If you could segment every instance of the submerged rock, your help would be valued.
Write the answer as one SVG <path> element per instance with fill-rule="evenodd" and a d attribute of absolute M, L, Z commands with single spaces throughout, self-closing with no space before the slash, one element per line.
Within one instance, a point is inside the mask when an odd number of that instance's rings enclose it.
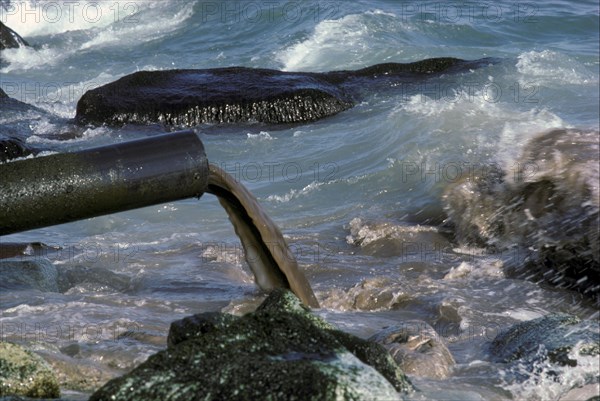
<path fill-rule="evenodd" d="M 12 395 L 39 398 L 56 398 L 60 396 L 58 381 L 48 365 L 42 358 L 20 346 L 15 344 L 4 342 L 0 342 L 0 397 Z"/>
<path fill-rule="evenodd" d="M 0 261 L 0 290 L 13 289 L 34 289 L 45 292 L 59 292 L 58 281 L 58 273 L 56 268 L 49 260 L 41 258 L 34 260 L 4 260 Z"/>
<path fill-rule="evenodd" d="M 466 70 L 491 63 L 489 59 L 468 61 L 451 58 L 436 58 L 408 64 L 390 63 L 377 65 L 356 71 L 339 71 L 324 73 L 287 72 L 275 70 L 238 67 L 192 70 L 142 71 L 124 77 L 114 82 L 86 92 L 77 104 L 76 121 L 80 124 L 99 124 L 117 125 L 132 123 L 146 124 L 157 123 L 178 126 L 193 126 L 205 123 L 227 123 L 258 122 L 274 124 L 308 122 L 337 114 L 354 106 L 357 94 L 373 80 L 402 79 L 411 82 L 438 73 Z"/>
<path fill-rule="evenodd" d="M 583 322 L 575 316 L 562 314 L 557 314 L 543 317 L 519 323 L 498 335 L 492 342 L 490 346 L 490 353 L 497 362 L 511 362 L 517 360 L 532 360 L 539 356 L 540 347 L 542 347 L 549 361 L 560 365 L 571 366 L 577 366 L 577 361 L 570 358 L 569 354 L 575 346 L 580 355 L 600 355 L 600 335 L 596 324 L 595 328 L 588 322 Z"/>
<path fill-rule="evenodd" d="M 21 36 L 1 22 L 0 23 L 0 50 L 30 46 Z"/>
<path fill-rule="evenodd" d="M 599 169 L 599 132 L 573 129 L 556 129 L 540 135 L 529 142 L 517 164 L 518 168 L 511 172 L 493 171 L 474 180 L 465 180 L 447 187 L 444 197 L 449 222 L 454 226 L 457 241 L 464 245 L 475 245 L 502 251 L 515 247 L 533 250 L 528 264 L 521 263 L 512 273 L 529 276 L 537 272 L 536 279 L 544 280 L 561 287 L 575 289 L 594 298 L 600 294 L 599 219 L 600 202 L 599 197 L 600 176 Z"/>
<path fill-rule="evenodd" d="M 451 243 L 442 231 L 438 227 L 422 225 L 403 225 L 386 222 L 377 223 L 371 222 L 364 222 L 359 218 L 354 218 L 349 222 L 350 234 L 346 238 L 347 243 L 361 247 L 362 253 L 377 257 L 398 256 L 407 259 L 413 258 L 422 260 L 424 252 L 429 252 L 430 255 L 443 252 L 451 249 Z M 431 244 L 427 249 L 423 249 L 422 244 Z"/>
<path fill-rule="evenodd" d="M 384 345 L 404 372 L 411 375 L 440 379 L 448 378 L 455 361 L 443 340 L 431 326 L 424 321 L 404 321 L 402 325 L 389 327 L 373 336 L 368 340 Z"/>
<path fill-rule="evenodd" d="M 59 292 L 65 293 L 76 286 L 79 290 L 84 289 L 89 292 L 114 291 L 126 293 L 132 289 L 133 285 L 131 278 L 127 275 L 116 273 L 104 268 L 96 267 L 89 267 L 77 265 L 61 268 L 58 271 L 57 283 Z"/>
<path fill-rule="evenodd" d="M 327 308 L 342 310 L 359 310 L 370 311 L 396 309 L 414 300 L 415 296 L 414 291 L 410 291 L 400 286 L 397 282 L 387 277 L 379 276 L 377 277 L 367 278 L 350 288 L 334 288 L 326 291 L 322 305 Z"/>
<path fill-rule="evenodd" d="M 106 367 L 101 364 L 93 362 L 83 358 L 76 358 L 60 353 L 45 351 L 36 351 L 51 367 L 61 388 L 71 390 L 86 392 L 91 392 L 96 390 L 102 385 L 122 372 L 118 372 L 114 369 Z"/>
<path fill-rule="evenodd" d="M 383 347 L 339 331 L 309 312 L 290 291 L 274 290 L 255 312 L 239 318 L 214 314 L 201 314 L 173 323 L 169 335 L 169 348 L 152 356 L 130 373 L 111 381 L 91 396 L 90 400 L 187 400 L 241 400 L 260 399 L 283 400 L 366 400 L 397 399 L 400 391 L 409 391 L 413 387 Z"/>

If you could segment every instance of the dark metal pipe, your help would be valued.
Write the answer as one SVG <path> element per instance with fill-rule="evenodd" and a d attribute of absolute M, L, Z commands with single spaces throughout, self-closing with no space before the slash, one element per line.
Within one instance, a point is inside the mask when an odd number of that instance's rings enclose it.
<path fill-rule="evenodd" d="M 0 164 L 0 235 L 8 234 L 156 204 L 194 197 L 200 197 L 206 190 L 208 183 L 208 162 L 202 142 L 193 131 L 183 131 L 164 135 L 70 153 L 52 155 Z"/>

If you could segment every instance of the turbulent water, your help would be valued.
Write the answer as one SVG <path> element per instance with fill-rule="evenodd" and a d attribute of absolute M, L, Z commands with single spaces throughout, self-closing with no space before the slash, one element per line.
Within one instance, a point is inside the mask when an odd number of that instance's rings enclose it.
<path fill-rule="evenodd" d="M 304 2 L 108 1 L 95 2 L 1 1 L 0 20 L 24 37 L 33 47 L 1 51 L 0 86 L 9 96 L 31 105 L 13 104 L 0 109 L 0 133 L 23 139 L 30 146 L 53 151 L 74 150 L 158 134 L 174 128 L 157 125 L 113 127 L 74 126 L 76 102 L 84 92 L 136 71 L 241 66 L 317 72 L 362 68 L 384 62 L 410 62 L 432 57 L 499 58 L 499 63 L 465 73 L 443 76 L 421 85 L 402 84 L 374 90 L 364 87 L 363 102 L 331 118 L 300 125 L 203 125 L 194 128 L 204 142 L 208 159 L 250 189 L 283 233 L 322 306 L 317 313 L 347 331 L 366 337 L 404 320 L 425 320 L 447 339 L 456 364 L 448 380 L 412 379 L 421 391 L 411 396 L 416 399 L 498 400 L 511 399 L 559 399 L 599 369 L 598 361 L 578 357 L 581 363 L 553 381 L 513 381 L 503 365 L 490 363 L 485 346 L 499 331 L 515 323 L 555 312 L 573 313 L 584 319 L 598 319 L 598 307 L 578 293 L 506 275 L 503 267 L 525 258 L 516 251 L 498 253 L 457 243 L 446 227 L 443 194 L 449 185 L 497 167 L 508 174 L 531 174 L 518 163 L 531 138 L 554 127 L 598 131 L 599 87 L 598 3 L 593 1 L 509 2 L 402 2 L 387 0 Z M 24 342 L 42 352 L 67 354 L 80 363 L 100 369 L 105 377 L 128 370 L 164 346 L 170 321 L 198 312 L 220 310 L 241 313 L 252 308 L 262 296 L 244 259 L 243 248 L 216 198 L 205 195 L 199 200 L 193 199 L 2 237 L 1 242 L 43 242 L 49 246 L 31 249 L 42 270 L 26 280 L 12 277 L 2 265 L 1 301 L 3 339 Z"/>

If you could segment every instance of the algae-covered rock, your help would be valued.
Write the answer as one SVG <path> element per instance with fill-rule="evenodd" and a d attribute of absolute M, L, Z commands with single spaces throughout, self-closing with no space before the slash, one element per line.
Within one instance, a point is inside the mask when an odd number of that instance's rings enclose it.
<path fill-rule="evenodd" d="M 371 337 L 370 340 L 383 345 L 389 352 L 405 373 L 412 375 L 440 379 L 448 377 L 455 363 L 454 359 L 443 340 L 431 326 L 424 321 L 404 321 L 402 325 L 389 327 Z"/>
<path fill-rule="evenodd" d="M 400 391 L 410 391 L 413 387 L 383 347 L 338 331 L 326 322 L 310 313 L 290 291 L 274 290 L 256 311 L 239 318 L 219 316 L 215 314 L 202 314 L 174 323 L 171 328 L 168 348 L 154 355 L 127 375 L 112 380 L 91 396 L 90 401 L 117 399 L 153 401 L 196 400 L 364 400 L 398 399 Z"/>
<path fill-rule="evenodd" d="M 335 71 L 324 73 L 294 72 L 242 67 L 148 71 L 139 71 L 97 88 L 88 91 L 78 100 L 75 121 L 80 124 L 111 125 L 160 123 L 166 125 L 191 127 L 206 123 L 214 124 L 227 123 L 247 123 L 258 122 L 270 124 L 304 123 L 335 115 L 354 106 L 365 87 L 378 85 L 389 88 L 391 81 L 396 83 L 421 81 L 433 76 L 464 71 L 493 64 L 496 60 L 487 58 L 471 61 L 452 58 L 437 58 L 408 63 L 385 63 L 354 71 Z"/>
<path fill-rule="evenodd" d="M 205 313 L 197 314 L 174 322 L 171 324 L 167 341 L 170 347 L 189 339 L 197 337 L 210 332 L 225 328 L 231 323 L 237 319 L 237 317 L 233 315 L 215 312 L 207 312 Z"/>
<path fill-rule="evenodd" d="M 519 359 L 530 359 L 536 357 L 541 346 L 543 346 L 549 360 L 560 365 L 577 366 L 577 361 L 570 358 L 569 354 L 575 346 L 581 355 L 600 355 L 600 335 L 597 329 L 592 328 L 589 323 L 583 322 L 575 316 L 558 314 L 539 318 L 516 324 L 500 334 L 491 342 L 490 351 L 493 357 L 499 362 L 509 362 Z"/>
<path fill-rule="evenodd" d="M 0 342 L 0 397 L 5 396 L 14 395 L 38 398 L 56 398 L 60 396 L 58 381 L 46 362 L 39 356 L 18 345 L 5 342 Z"/>

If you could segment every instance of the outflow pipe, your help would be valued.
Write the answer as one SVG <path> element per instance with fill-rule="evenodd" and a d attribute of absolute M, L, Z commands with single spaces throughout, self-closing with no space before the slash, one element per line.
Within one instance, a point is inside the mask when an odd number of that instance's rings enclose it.
<path fill-rule="evenodd" d="M 4 235 L 147 206 L 194 197 L 199 197 L 207 190 L 209 173 L 208 162 L 202 142 L 193 131 L 183 131 L 70 153 L 58 154 L 0 164 L 0 235 Z"/>

